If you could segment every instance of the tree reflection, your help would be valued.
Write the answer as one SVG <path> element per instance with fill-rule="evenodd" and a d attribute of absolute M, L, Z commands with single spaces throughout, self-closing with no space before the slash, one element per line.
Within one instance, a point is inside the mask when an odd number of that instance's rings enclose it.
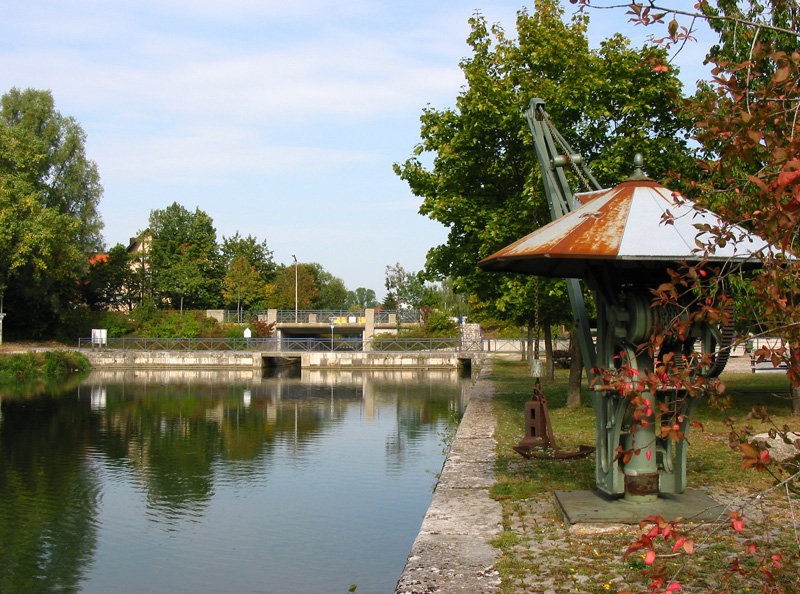
<path fill-rule="evenodd" d="M 98 504 L 99 484 L 93 468 L 83 453 L 86 445 L 86 429 L 92 425 L 89 407 L 80 408 L 62 399 L 50 396 L 33 399 L 2 401 L 2 421 L 0 425 L 0 492 L 2 499 L 0 510 L 0 591 L 17 593 L 34 592 L 76 591 L 84 570 L 95 550 L 97 528 L 94 521 Z"/>

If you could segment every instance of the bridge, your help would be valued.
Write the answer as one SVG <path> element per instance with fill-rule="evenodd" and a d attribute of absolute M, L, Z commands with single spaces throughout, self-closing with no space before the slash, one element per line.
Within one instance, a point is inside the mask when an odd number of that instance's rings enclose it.
<path fill-rule="evenodd" d="M 422 323 L 421 312 L 415 309 L 399 310 L 366 309 L 362 310 L 270 310 L 243 311 L 207 310 L 206 316 L 215 318 L 222 323 L 236 323 L 245 324 L 252 320 L 274 325 L 275 339 L 310 338 L 324 336 L 345 336 L 359 338 L 366 346 L 377 334 L 386 335 L 398 334 L 398 330 L 418 326 Z"/>
<path fill-rule="evenodd" d="M 278 365 L 288 360 L 299 361 L 303 367 L 440 367 L 466 366 L 483 350 L 479 324 L 461 324 L 460 336 L 451 338 L 404 338 L 396 336 L 401 329 L 419 325 L 421 321 L 419 310 L 389 311 L 368 309 L 363 311 L 315 311 L 275 310 L 239 312 L 208 311 L 207 315 L 223 322 L 244 324 L 253 319 L 274 325 L 274 336 L 268 338 L 246 337 L 232 339 L 214 338 L 108 338 L 100 331 L 92 337 L 79 340 L 79 349 L 90 352 L 93 365 L 106 366 L 267 366 Z"/>

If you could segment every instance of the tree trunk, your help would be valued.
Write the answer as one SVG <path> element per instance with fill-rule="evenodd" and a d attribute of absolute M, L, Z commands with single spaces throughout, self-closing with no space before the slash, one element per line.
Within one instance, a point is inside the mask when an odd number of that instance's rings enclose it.
<path fill-rule="evenodd" d="M 543 327 L 544 335 L 546 359 L 546 380 L 551 381 L 554 379 L 554 357 L 551 325 L 546 321 Z"/>
<path fill-rule="evenodd" d="M 530 362 L 539 355 L 534 348 L 534 325 L 528 325 L 527 330 L 527 350 L 528 356 L 527 360 Z"/>
<path fill-rule="evenodd" d="M 791 346 L 789 350 L 789 364 L 795 373 L 795 377 L 800 377 L 800 351 L 795 346 Z M 800 386 L 794 386 L 790 385 L 790 394 L 792 410 L 792 415 L 796 416 L 800 416 Z"/>
<path fill-rule="evenodd" d="M 583 367 L 582 357 L 576 328 L 574 326 L 570 331 L 570 369 L 567 399 L 567 408 L 576 408 L 581 406 L 581 383 Z"/>
<path fill-rule="evenodd" d="M 529 361 L 526 345 L 525 336 L 525 332 L 524 328 L 520 327 L 520 331 L 521 333 L 520 337 L 521 361 Z"/>

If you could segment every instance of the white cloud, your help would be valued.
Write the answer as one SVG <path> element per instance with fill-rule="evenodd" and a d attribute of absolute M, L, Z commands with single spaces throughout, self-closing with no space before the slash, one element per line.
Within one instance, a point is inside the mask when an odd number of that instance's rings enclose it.
<path fill-rule="evenodd" d="M 227 177 L 255 173 L 260 176 L 320 173 L 328 170 L 371 160 L 373 156 L 367 152 L 330 149 L 308 146 L 270 145 L 261 143 L 253 134 L 234 129 L 199 127 L 182 136 L 168 136 L 134 139 L 122 145 L 99 146 L 94 148 L 100 156 L 98 163 L 105 178 L 113 178 L 115 183 L 125 183 L 146 178 L 153 184 L 222 184 Z"/>

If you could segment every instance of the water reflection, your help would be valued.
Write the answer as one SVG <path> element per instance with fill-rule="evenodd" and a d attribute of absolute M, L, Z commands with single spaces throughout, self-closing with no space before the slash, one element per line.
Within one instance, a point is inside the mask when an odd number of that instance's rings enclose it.
<path fill-rule="evenodd" d="M 385 591 L 393 586 L 428 503 L 434 473 L 441 465 L 441 433 L 450 430 L 467 401 L 469 383 L 453 371 L 379 371 L 279 370 L 274 377 L 264 377 L 257 371 L 155 370 L 94 371 L 82 385 L 62 395 L 2 401 L 0 421 L 0 591 L 28 592 L 121 589 L 135 585 L 139 591 L 222 591 L 341 592 L 358 582 L 358 592 Z M 194 570 L 186 577 L 184 564 L 190 559 Z M 140 573 L 143 562 L 149 569 L 147 578 Z"/>

